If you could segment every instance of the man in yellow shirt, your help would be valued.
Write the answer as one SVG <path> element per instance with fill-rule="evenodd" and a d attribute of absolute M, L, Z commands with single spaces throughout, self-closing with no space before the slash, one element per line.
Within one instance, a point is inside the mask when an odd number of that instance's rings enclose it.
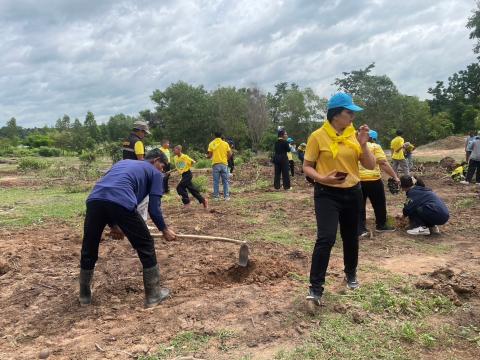
<path fill-rule="evenodd" d="M 392 154 L 393 168 L 398 177 L 399 173 L 399 169 L 404 175 L 409 175 L 409 170 L 407 161 L 405 157 L 404 150 L 404 146 L 405 142 L 402 136 L 403 134 L 402 130 L 397 130 L 396 133 L 397 136 L 391 141 L 391 148 Z"/>
<path fill-rule="evenodd" d="M 385 193 L 381 174 L 381 170 L 384 171 L 398 182 L 400 181 L 398 177 L 388 162 L 385 154 L 381 146 L 376 143 L 378 136 L 377 131 L 369 130 L 369 141 L 366 145 L 376 158 L 376 167 L 372 170 L 367 169 L 359 163 L 360 178 L 363 197 L 363 203 L 360 210 L 359 229 L 359 237 L 367 236 L 369 232 L 366 227 L 366 213 L 365 209 L 367 199 L 370 199 L 375 215 L 377 232 L 392 232 L 396 229 L 387 224 L 387 213 Z"/>
<path fill-rule="evenodd" d="M 200 204 L 203 204 L 204 208 L 208 208 L 208 204 L 206 199 L 201 195 L 197 188 L 193 185 L 192 180 L 193 176 L 192 175 L 191 168 L 195 161 L 187 155 L 182 152 L 182 145 L 177 145 L 174 149 L 174 160 L 175 166 L 177 170 L 181 176 L 181 180 L 177 187 L 177 192 L 182 198 L 182 202 L 185 206 L 189 206 L 190 200 L 188 194 L 189 190 L 192 196 L 198 200 Z"/>
<path fill-rule="evenodd" d="M 161 145 L 160 149 L 166 156 L 168 160 L 168 163 L 165 168 L 165 175 L 163 179 L 164 191 L 164 193 L 169 193 L 169 183 L 168 183 L 170 175 L 169 171 L 171 170 L 171 155 L 170 150 L 169 148 L 170 144 L 168 139 L 163 139 Z"/>
<path fill-rule="evenodd" d="M 220 178 L 222 179 L 223 189 L 223 195 L 225 200 L 230 200 L 229 192 L 228 171 L 228 160 L 232 154 L 231 149 L 228 143 L 221 139 L 222 134 L 219 132 L 215 132 L 215 139 L 209 143 L 207 157 L 212 160 L 213 187 L 214 187 L 213 199 L 218 200 L 219 198 L 219 186 Z"/>

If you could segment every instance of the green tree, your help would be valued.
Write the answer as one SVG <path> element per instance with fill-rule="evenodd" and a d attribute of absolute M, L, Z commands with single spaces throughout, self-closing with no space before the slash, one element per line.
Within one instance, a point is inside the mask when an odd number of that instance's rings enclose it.
<path fill-rule="evenodd" d="M 62 118 L 57 119 L 55 127 L 58 131 L 66 131 L 70 129 L 71 125 L 69 116 L 65 114 Z"/>
<path fill-rule="evenodd" d="M 91 111 L 88 111 L 84 122 L 84 126 L 86 130 L 88 135 L 93 142 L 94 143 L 98 142 L 100 139 L 100 133 L 94 115 Z"/>
<path fill-rule="evenodd" d="M 107 134 L 110 141 L 118 141 L 124 138 L 126 138 L 133 128 L 133 124 L 135 120 L 133 117 L 122 114 L 117 114 L 110 117 L 106 125 Z"/>
<path fill-rule="evenodd" d="M 214 122 L 226 137 L 233 139 L 237 147 L 240 148 L 248 146 L 249 141 L 249 137 L 247 119 L 248 92 L 244 89 L 238 90 L 233 87 L 220 87 L 211 93 L 211 97 L 214 109 Z"/>
<path fill-rule="evenodd" d="M 9 139 L 11 144 L 15 146 L 18 144 L 20 132 L 20 127 L 17 126 L 17 123 L 15 117 L 12 117 L 11 119 L 7 121 L 5 130 L 4 131 L 5 136 Z"/>
<path fill-rule="evenodd" d="M 251 87 L 247 92 L 248 97 L 247 106 L 247 123 L 253 150 L 258 152 L 260 144 L 265 132 L 269 125 L 269 120 L 267 102 L 266 96 L 256 87 Z"/>
<path fill-rule="evenodd" d="M 477 41 L 475 45 L 473 50 L 476 54 L 480 53 L 480 3 L 478 0 L 477 2 L 477 9 L 472 11 L 473 13 L 471 17 L 468 20 L 466 27 L 471 30 L 469 37 L 471 39 L 476 39 Z"/>
<path fill-rule="evenodd" d="M 155 90 L 150 98 L 156 103 L 156 109 L 165 126 L 165 132 L 169 137 L 172 142 L 192 147 L 199 150 L 205 150 L 212 133 L 218 128 L 215 119 L 212 102 L 206 90 L 201 86 L 196 87 L 181 81 L 169 86 L 165 91 Z"/>

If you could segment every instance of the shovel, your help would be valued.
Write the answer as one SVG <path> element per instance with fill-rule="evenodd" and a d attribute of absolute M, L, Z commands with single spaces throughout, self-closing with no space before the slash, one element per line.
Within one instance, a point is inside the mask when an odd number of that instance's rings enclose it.
<path fill-rule="evenodd" d="M 242 241 L 223 237 L 219 237 L 202 235 L 194 235 L 180 234 L 176 234 L 176 237 L 182 239 L 196 239 L 201 240 L 216 241 L 232 243 L 240 245 L 239 256 L 238 264 L 242 267 L 246 267 L 248 265 L 249 257 L 249 248 L 246 241 Z M 163 235 L 159 233 L 154 234 L 150 234 L 155 238 L 162 237 Z"/>

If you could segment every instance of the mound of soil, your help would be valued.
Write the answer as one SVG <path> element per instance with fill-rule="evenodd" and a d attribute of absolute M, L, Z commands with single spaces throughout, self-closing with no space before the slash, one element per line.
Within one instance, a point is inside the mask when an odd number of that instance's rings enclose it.
<path fill-rule="evenodd" d="M 416 288 L 427 289 L 431 289 L 449 298 L 453 301 L 455 305 L 460 305 L 462 304 L 461 300 L 469 300 L 472 298 L 480 298 L 480 289 L 477 285 L 478 281 L 478 275 L 463 271 L 457 274 L 450 268 L 446 267 L 441 267 L 428 274 L 428 277 L 420 279 L 416 284 Z"/>
<path fill-rule="evenodd" d="M 430 150 L 434 149 L 441 150 L 449 150 L 464 147 L 465 143 L 465 138 L 461 136 L 449 136 L 447 137 L 430 143 L 425 145 L 423 145 L 417 148 L 417 150 Z"/>
<path fill-rule="evenodd" d="M 441 167 L 445 169 L 450 172 L 452 171 L 458 166 L 456 160 L 451 157 L 448 157 L 448 156 L 442 159 L 441 159 L 439 163 Z"/>

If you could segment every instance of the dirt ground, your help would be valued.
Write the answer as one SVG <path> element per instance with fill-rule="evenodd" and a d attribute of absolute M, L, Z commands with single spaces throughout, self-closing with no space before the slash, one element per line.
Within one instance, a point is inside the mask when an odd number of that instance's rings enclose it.
<path fill-rule="evenodd" d="M 228 352 L 222 343 L 199 350 L 194 356 L 204 359 L 237 359 L 247 354 L 253 359 L 271 359 L 279 349 L 294 347 L 300 343 L 315 323 L 307 318 L 303 299 L 307 289 L 307 283 L 298 281 L 298 276 L 307 277 L 309 272 L 310 252 L 299 246 L 278 243 L 262 237 L 260 225 L 279 214 L 285 219 L 285 226 L 291 227 L 312 246 L 315 236 L 312 190 L 300 175 L 294 178 L 294 190 L 284 194 L 285 202 L 271 201 L 277 193 L 270 188 L 259 189 L 250 185 L 264 181 L 270 181 L 272 169 L 265 163 L 255 168 L 246 167 L 234 179 L 233 188 L 245 190 L 233 194 L 231 202 L 211 202 L 211 211 L 205 211 L 197 204 L 190 210 L 184 210 L 179 201 L 167 201 L 164 207 L 167 222 L 176 230 L 183 233 L 225 236 L 249 241 L 251 254 L 249 267 L 241 268 L 236 264 L 238 245 L 192 240 L 170 241 L 156 240 L 156 249 L 164 285 L 171 289 L 172 297 L 159 306 L 148 310 L 143 309 L 143 288 L 140 262 L 127 240 L 117 241 L 105 238 L 100 245 L 100 255 L 95 272 L 92 306 L 80 307 L 78 303 L 78 270 L 82 227 L 51 222 L 22 229 L 0 229 L 0 359 L 35 359 L 42 355 L 52 359 L 125 359 L 154 353 L 159 344 L 168 344 L 179 332 L 192 331 L 214 336 L 224 329 L 235 333 L 235 337 L 228 339 Z M 480 247 L 478 243 L 480 212 L 480 188 L 453 183 L 440 169 L 429 166 L 423 174 L 428 186 L 433 188 L 448 204 L 452 214 L 450 222 L 442 228 L 442 236 L 419 239 L 409 237 L 400 228 L 396 233 L 376 235 L 361 242 L 359 279 L 365 283 L 375 276 L 371 267 L 411 277 L 418 288 L 431 289 L 449 297 L 459 306 L 469 305 L 451 318 L 451 322 L 480 327 Z M 329 269 L 330 284 L 328 291 L 339 293 L 343 291 L 342 276 L 343 262 L 340 249 L 333 254 Z M 480 356 L 479 347 L 465 346 L 452 350 L 453 358 L 468 359 Z M 389 214 L 394 217 L 400 214 L 405 195 L 388 195 Z M 32 182 L 13 177 L 2 179 L 2 184 L 14 183 L 17 187 L 32 186 Z M 418 355 L 424 358 L 446 358 L 442 353 L 427 352 Z M 369 206 L 367 215 L 370 228 L 374 228 L 372 211 Z M 313 227 L 297 220 L 301 217 L 310 220 Z M 327 304 L 323 311 L 333 311 L 335 304 Z M 464 207 L 466 199 L 475 199 L 475 203 Z"/>

